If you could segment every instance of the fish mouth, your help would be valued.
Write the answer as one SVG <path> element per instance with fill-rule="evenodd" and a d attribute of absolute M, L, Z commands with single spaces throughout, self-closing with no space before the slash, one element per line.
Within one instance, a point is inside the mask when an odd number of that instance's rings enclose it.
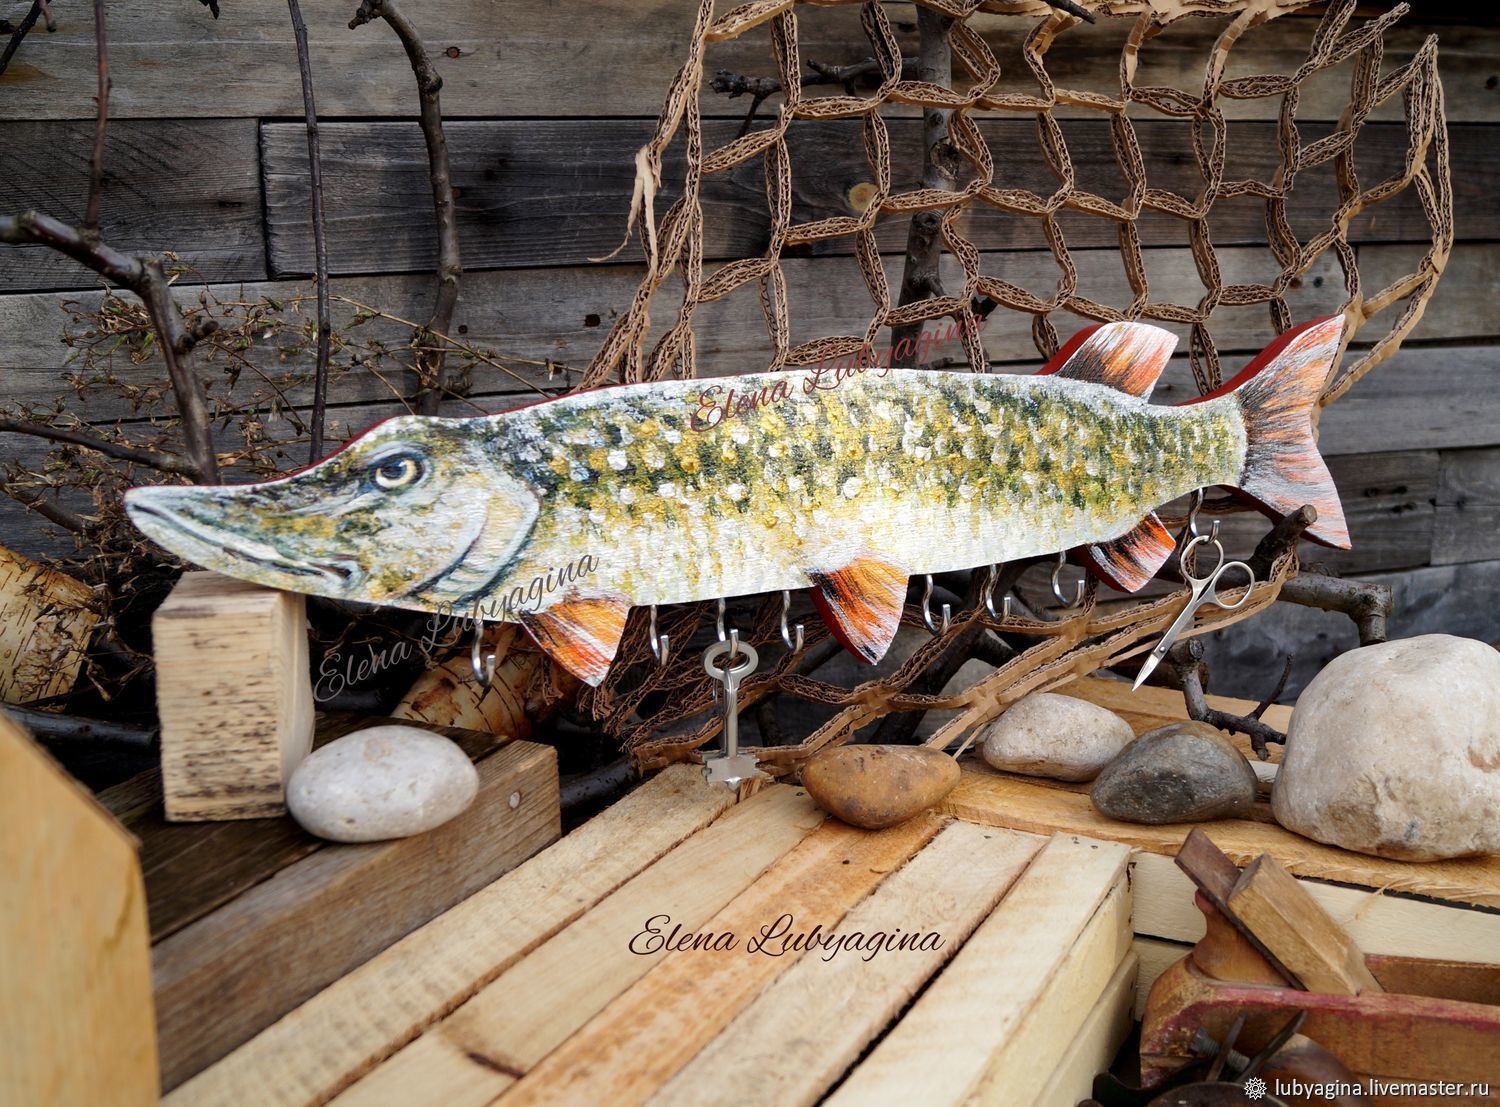
<path fill-rule="evenodd" d="M 356 574 L 357 566 L 350 560 L 331 561 L 291 558 L 266 543 L 236 535 L 233 545 L 226 541 L 222 531 L 179 508 L 175 510 L 152 503 L 139 496 L 132 496 L 127 505 L 133 520 L 154 539 L 161 541 L 159 535 L 150 531 L 165 529 L 215 553 L 275 571 L 327 581 L 342 589 L 348 586 Z M 155 527 L 141 526 L 141 515 L 151 520 Z M 183 554 L 191 560 L 200 560 L 194 554 Z M 182 550 L 172 549 L 182 555 Z"/>

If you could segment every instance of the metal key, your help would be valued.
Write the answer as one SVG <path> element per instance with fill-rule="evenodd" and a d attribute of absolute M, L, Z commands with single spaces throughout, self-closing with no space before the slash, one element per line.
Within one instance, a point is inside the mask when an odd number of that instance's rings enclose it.
<path fill-rule="evenodd" d="M 710 677 L 723 684 L 724 746 L 723 753 L 705 758 L 703 768 L 705 779 L 711 783 L 723 782 L 734 788 L 760 773 L 753 755 L 738 753 L 738 692 L 743 678 L 755 670 L 758 664 L 758 653 L 748 644 L 739 643 L 736 633 L 727 641 L 720 641 L 710 646 L 703 655 L 704 669 Z M 727 654 L 731 660 L 742 655 L 744 659 L 726 668 L 714 663 Z"/>

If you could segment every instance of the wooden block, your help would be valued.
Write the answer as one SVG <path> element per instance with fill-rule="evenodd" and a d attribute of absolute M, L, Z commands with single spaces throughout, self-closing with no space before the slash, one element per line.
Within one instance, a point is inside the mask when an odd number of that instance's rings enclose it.
<path fill-rule="evenodd" d="M 983 1086 L 984 1095 L 1008 1103 L 1026 1102 L 1026 1098 L 1004 1098 L 1029 1079 L 1037 1095 L 1087 1012 L 1119 965 L 1129 945 L 1129 899 L 1124 870 L 1129 851 L 1115 845 L 1059 835 L 1049 841 L 987 919 L 903 1017 L 825 1102 L 831 1107 L 922 1104 L 926 1107 L 964 1103 Z M 1007 1045 L 1023 1032 L 1035 1011 L 1081 1010 L 1049 1058 L 1046 1047 L 1012 1065 Z M 1054 1034 L 1066 1018 L 1043 1017 Z M 992 1071 L 992 1059 L 1004 1066 Z M 1089 993 L 1086 1003 L 1076 990 Z"/>
<path fill-rule="evenodd" d="M 706 826 L 733 802 L 726 790 L 707 787 L 697 766 L 681 765 L 668 768 L 558 842 L 349 973 L 165 1098 L 168 1107 L 237 1107 L 248 1102 L 283 1107 L 319 1106 L 414 1038 L 685 838 Z"/>
<path fill-rule="evenodd" d="M 1277 962 L 1285 966 L 1311 991 L 1350 995 L 1383 990 L 1365 966 L 1363 954 L 1350 936 L 1317 903 L 1299 882 L 1269 855 L 1261 855 L 1244 870 L 1228 899 L 1229 910 L 1271 953 Z"/>
<path fill-rule="evenodd" d="M 1276 825 L 1268 820 L 1228 819 L 1213 823 L 1213 841 L 1238 865 L 1246 865 L 1262 853 L 1270 853 L 1294 875 L 1491 907 L 1500 907 L 1500 855 L 1423 863 L 1404 862 L 1368 856 L 1313 842 Z M 1150 852 L 1175 855 L 1192 826 L 1188 824 L 1143 825 L 1120 822 L 1101 815 L 1092 806 L 1087 795 L 1010 776 L 965 770 L 957 787 L 940 805 L 944 812 L 969 821 L 1035 833 L 1063 832 L 1123 843 Z"/>
<path fill-rule="evenodd" d="M 464 814 L 429 832 L 409 838 L 361 845 L 330 845 L 285 868 L 217 910 L 157 944 L 153 952 L 163 1086 L 172 1089 L 392 943 L 518 865 L 559 836 L 560 816 L 555 749 L 527 742 L 514 742 L 479 763 L 480 788 L 475 802 Z"/>
<path fill-rule="evenodd" d="M 800 962 L 806 949 L 776 946 L 779 956 L 749 951 L 748 940 L 785 915 L 797 932 L 837 932 L 846 913 L 934 837 L 942 822 L 920 816 L 881 832 L 865 832 L 830 819 L 702 928 L 707 932 L 736 934 L 740 942 L 736 949 L 678 953 L 667 959 L 545 1058 L 507 1093 L 508 1107 L 571 1107 L 582 1103 L 630 1107 L 644 1102 L 773 979 Z"/>
<path fill-rule="evenodd" d="M 823 822 L 824 817 L 800 789 L 776 785 L 743 802 L 659 860 L 479 991 L 471 1000 L 426 1034 L 447 1037 L 456 1049 L 403 1050 L 356 1084 L 355 1103 L 380 1091 L 388 1098 L 399 1088 L 424 1079 L 459 1088 L 473 1083 L 472 1078 L 446 1071 L 448 1066 L 481 1067 L 520 1077 L 667 955 L 662 949 L 630 954 L 631 941 L 654 916 L 694 932 Z M 448 1107 L 486 1103 L 487 1098 L 449 1100 Z"/>
<path fill-rule="evenodd" d="M 251 818 L 285 813 L 285 780 L 309 751 L 313 729 L 313 704 L 308 655 L 305 597 L 202 571 L 185 573 L 152 620 L 166 817 L 172 821 Z"/>
<path fill-rule="evenodd" d="M 156 1050 L 151 1012 L 150 972 L 143 885 L 132 841 L 105 812 L 16 726 L 0 713 L 0 882 L 0 1096 L 0 1102 L 21 1107 L 69 1107 L 81 1104 L 149 1105 L 157 1102 Z"/>
<path fill-rule="evenodd" d="M 1073 1107 L 1091 1097 L 1094 1076 L 1108 1070 L 1130 1031 L 1139 964 L 1138 955 L 1131 949 L 1119 966 L 1041 1093 L 1034 1102 L 1034 1107 Z"/>
<path fill-rule="evenodd" d="M 858 953 L 804 957 L 774 980 L 764 991 L 648 1100 L 650 1107 L 784 1107 L 816 1103 L 941 966 L 949 960 L 1015 881 L 1046 839 L 953 822 L 844 918 L 838 928 L 841 933 L 912 935 L 938 932 L 941 949 L 882 952 L 868 958 Z"/>
<path fill-rule="evenodd" d="M 85 584 L 0 546 L 0 702 L 21 704 L 62 694 L 73 687 L 98 615 L 89 608 L 92 593 Z"/>

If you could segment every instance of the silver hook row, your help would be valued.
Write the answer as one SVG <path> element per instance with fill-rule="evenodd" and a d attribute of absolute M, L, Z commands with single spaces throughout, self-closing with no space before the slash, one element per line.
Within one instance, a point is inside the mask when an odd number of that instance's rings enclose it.
<path fill-rule="evenodd" d="M 950 604 L 944 603 L 942 607 L 942 613 L 940 625 L 934 618 L 930 608 L 930 602 L 934 588 L 934 582 L 931 574 L 926 574 L 925 579 L 925 585 L 921 603 L 923 621 L 931 633 L 937 635 L 947 632 L 951 624 L 952 615 Z"/>
<path fill-rule="evenodd" d="M 1062 570 L 1066 563 L 1066 551 L 1059 551 L 1057 561 L 1051 573 L 1051 588 L 1054 596 L 1059 604 L 1066 609 L 1073 609 L 1083 605 L 1087 584 L 1086 580 L 1082 579 L 1078 581 L 1076 597 L 1071 601 L 1064 595 L 1061 585 L 1060 576 Z"/>

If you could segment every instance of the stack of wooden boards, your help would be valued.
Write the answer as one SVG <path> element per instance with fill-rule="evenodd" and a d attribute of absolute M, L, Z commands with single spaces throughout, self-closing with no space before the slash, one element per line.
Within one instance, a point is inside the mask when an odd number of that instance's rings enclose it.
<path fill-rule="evenodd" d="M 671 768 L 561 841 L 367 962 L 168 1095 L 167 1104 L 501 1104 L 920 1103 L 1075 1104 L 1111 1057 L 1128 1027 L 1134 976 L 1126 847 L 1064 835 L 1048 837 L 986 828 L 934 814 L 873 834 L 826 819 L 800 788 L 774 784 L 744 802 L 704 783 L 696 767 Z M 790 932 L 893 937 L 880 948 L 794 949 L 777 938 L 755 948 L 756 937 L 780 925 Z M 683 934 L 716 935 L 715 948 L 663 949 L 674 927 Z M 904 949 L 884 948 L 912 934 L 938 936 Z"/>

